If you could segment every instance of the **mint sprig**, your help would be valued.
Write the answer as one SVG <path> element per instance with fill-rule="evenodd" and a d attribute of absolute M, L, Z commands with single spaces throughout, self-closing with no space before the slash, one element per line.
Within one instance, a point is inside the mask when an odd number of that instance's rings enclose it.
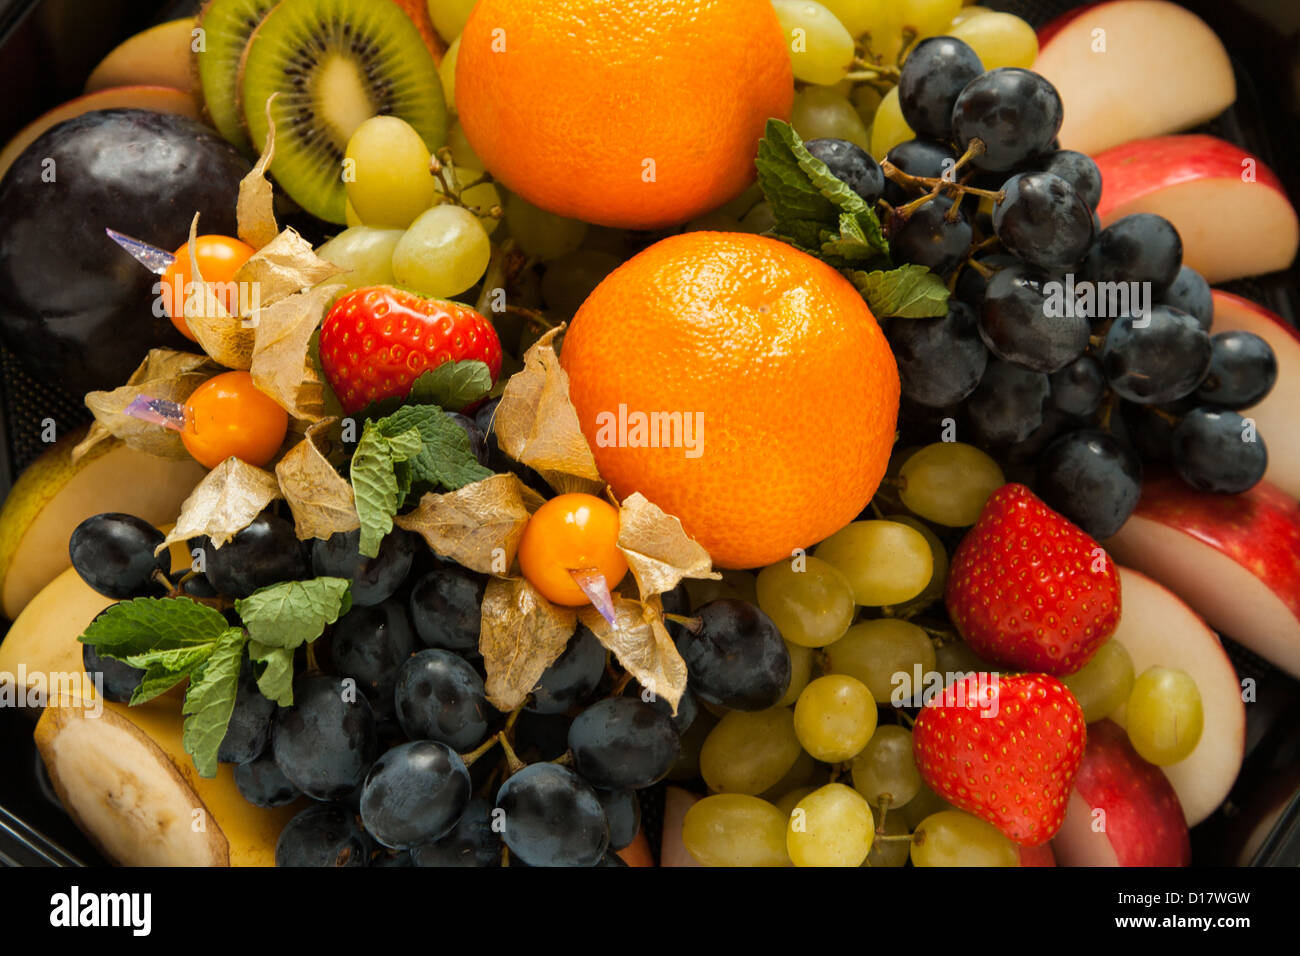
<path fill-rule="evenodd" d="M 790 124 L 772 118 L 767 124 L 756 160 L 759 184 L 776 220 L 772 235 L 844 272 L 853 281 L 875 315 L 882 318 L 893 316 L 914 318 L 944 316 L 947 311 L 948 291 L 942 280 L 921 266 L 907 265 L 895 268 L 888 244 L 874 209 L 845 183 L 832 174 L 826 164 L 811 154 Z"/>
<path fill-rule="evenodd" d="M 383 538 L 392 531 L 394 517 L 404 504 L 413 486 L 419 485 L 454 490 L 490 476 L 492 472 L 477 462 L 465 431 L 434 405 L 408 405 L 381 419 L 367 421 L 351 463 L 351 480 L 361 528 L 359 550 L 366 557 L 376 557 Z"/>
<path fill-rule="evenodd" d="M 349 580 L 326 577 L 305 581 L 283 582 L 260 590 L 235 603 L 245 627 L 232 627 L 219 611 L 187 598 L 140 598 L 114 604 L 88 626 L 78 641 L 94 646 L 100 654 L 146 671 L 129 704 L 144 704 L 188 679 L 184 704 L 183 744 L 202 777 L 213 777 L 217 770 L 219 749 L 235 705 L 240 668 L 245 650 L 260 669 L 257 686 L 263 695 L 283 706 L 292 705 L 293 655 L 299 645 L 313 641 L 351 607 Z"/>

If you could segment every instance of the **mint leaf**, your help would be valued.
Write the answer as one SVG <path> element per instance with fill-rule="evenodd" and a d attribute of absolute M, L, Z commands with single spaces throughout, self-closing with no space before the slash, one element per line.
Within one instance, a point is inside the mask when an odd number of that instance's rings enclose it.
<path fill-rule="evenodd" d="M 368 421 L 352 458 L 350 476 L 361 529 L 359 551 L 368 558 L 377 556 L 382 539 L 392 530 L 392 518 L 403 503 L 410 487 L 410 472 L 406 469 L 399 470 L 399 465 L 420 452 L 422 445 L 419 431 L 413 428 L 402 434 L 390 437 L 381 431 L 377 422 Z"/>
<path fill-rule="evenodd" d="M 121 658 L 129 666 L 146 670 L 143 678 L 132 694 L 129 705 L 134 706 L 149 701 L 173 688 L 190 676 L 191 672 L 209 658 L 215 645 L 215 641 L 211 643 L 192 645 L 179 648 L 150 651 Z"/>
<path fill-rule="evenodd" d="M 184 722 L 182 740 L 184 748 L 191 756 L 200 775 L 209 778 L 216 776 L 219 747 L 226 733 L 236 698 L 240 668 L 246 637 L 241 628 L 228 628 L 219 638 L 209 658 L 192 676 L 183 707 Z"/>
<path fill-rule="evenodd" d="M 334 577 L 321 577 L 310 580 L 284 582 L 260 589 L 248 597 L 236 600 L 235 607 L 251 639 L 264 647 L 292 650 L 304 643 L 313 641 L 322 634 L 326 625 L 333 623 L 351 607 L 350 580 Z"/>
<path fill-rule="evenodd" d="M 888 264 L 889 248 L 873 208 L 845 183 L 830 172 L 826 164 L 809 153 L 798 135 L 789 124 L 773 119 L 768 121 L 756 161 L 760 186 L 776 218 L 775 235 L 838 268 L 848 264 L 880 260 L 881 265 Z"/>
<path fill-rule="evenodd" d="M 493 386 L 491 373 L 486 363 L 476 360 L 446 362 L 420 375 L 412 385 L 407 401 L 411 404 L 424 405 L 435 405 L 445 409 L 460 409 L 486 396 Z"/>
<path fill-rule="evenodd" d="M 941 317 L 947 313 L 949 292 L 941 278 L 920 265 L 908 264 L 888 271 L 851 271 L 848 276 L 862 295 L 877 318 L 894 317 L 916 318 L 929 317 Z"/>
<path fill-rule="evenodd" d="M 95 647 L 101 654 L 120 660 L 154 651 L 181 648 L 196 645 L 212 645 L 229 625 L 219 611 L 187 598 L 137 598 L 112 605 L 100 616 L 90 623 L 78 640 Z"/>
<path fill-rule="evenodd" d="M 294 651 L 288 648 L 267 646 L 251 639 L 248 644 L 249 655 L 252 660 L 267 665 L 256 681 L 262 695 L 284 707 L 291 706 L 293 702 Z"/>
<path fill-rule="evenodd" d="M 490 476 L 492 472 L 477 462 L 465 431 L 437 407 L 429 405 L 409 405 L 377 423 L 382 434 L 407 434 L 411 428 L 419 432 L 422 447 L 418 454 L 409 459 L 414 482 L 436 485 L 451 491 Z"/>

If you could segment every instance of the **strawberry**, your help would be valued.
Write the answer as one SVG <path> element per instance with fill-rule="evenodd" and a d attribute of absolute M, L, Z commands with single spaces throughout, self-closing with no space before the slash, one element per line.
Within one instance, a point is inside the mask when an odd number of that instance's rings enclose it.
<path fill-rule="evenodd" d="M 1047 505 L 1022 484 L 1004 484 L 988 499 L 979 519 L 954 551 L 944 600 L 954 624 L 977 656 L 1021 670 L 1063 675 L 1078 671 L 1113 633 L 1119 623 L 1121 602 L 1118 572 L 1112 560 L 1092 538 Z"/>
<path fill-rule="evenodd" d="M 948 802 L 993 824 L 1014 842 L 1033 848 L 1053 838 L 1064 820 L 1073 782 L 1081 764 L 1086 741 L 1086 724 L 1078 701 L 1058 679 L 1041 673 L 1007 676 L 978 672 L 953 683 L 922 707 L 913 729 L 913 749 L 918 771 L 929 786 Z"/>
<path fill-rule="evenodd" d="M 502 350 L 494 326 L 474 309 L 458 303 L 426 298 L 385 285 L 357 289 L 337 301 L 323 323 L 320 336 L 320 355 L 323 372 L 340 400 L 345 413 L 351 414 L 380 399 L 407 396 L 414 381 L 423 373 L 450 361 L 480 360 L 488 366 L 494 382 L 501 370 Z"/>

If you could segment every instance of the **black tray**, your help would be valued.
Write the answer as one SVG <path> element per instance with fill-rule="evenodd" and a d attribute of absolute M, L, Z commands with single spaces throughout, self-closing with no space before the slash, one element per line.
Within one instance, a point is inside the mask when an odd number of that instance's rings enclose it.
<path fill-rule="evenodd" d="M 1242 773 L 1223 807 L 1192 831 L 1193 862 L 1203 866 L 1300 866 L 1300 683 L 1229 640 L 1224 641 L 1241 677 L 1255 679 L 1258 700 L 1247 707 L 1247 744 Z M 0 86 L 8 95 L 0 99 L 0 143 L 42 112 L 78 95 L 92 66 L 122 39 L 151 24 L 195 13 L 200 0 L 0 0 Z M 1204 130 L 1249 148 L 1279 175 L 1294 205 L 1300 206 L 1300 130 L 1294 82 L 1296 35 L 1286 35 L 1283 27 L 1298 0 L 1252 0 L 1248 10 L 1237 2 L 1182 0 L 1217 31 L 1232 56 L 1238 80 L 1238 103 Z M 106 862 L 60 808 L 31 741 L 32 715 L 0 707 L 0 865 L 76 866 Z M 34 380 L 0 345 L 0 496 L 7 492 L 16 475 L 44 450 L 39 422 L 53 416 L 61 433 L 89 419 L 79 396 L 58 385 Z M 1284 272 L 1228 284 L 1222 287 L 1271 308 L 1295 325 L 1300 314 L 1300 265 Z M 1069 0 L 984 0 L 984 5 L 1013 12 L 1038 26 L 1079 3 Z"/>

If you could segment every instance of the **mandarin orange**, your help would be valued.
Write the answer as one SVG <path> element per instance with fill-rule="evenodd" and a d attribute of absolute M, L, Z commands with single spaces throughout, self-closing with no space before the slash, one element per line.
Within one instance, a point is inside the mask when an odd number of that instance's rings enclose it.
<path fill-rule="evenodd" d="M 563 340 L 560 359 L 570 379 L 570 394 L 600 472 L 621 499 L 637 491 L 674 516 L 722 568 L 763 567 L 824 539 L 854 519 L 867 504 L 885 472 L 895 434 L 900 388 L 896 362 L 876 321 L 856 289 L 834 269 L 782 242 L 748 234 L 693 232 L 659 241 L 611 273 L 582 305 Z"/>
<path fill-rule="evenodd" d="M 791 65 L 783 33 L 769 0 L 479 0 L 461 36 L 455 78 L 456 104 L 461 124 L 476 153 L 507 188 L 550 212 L 603 225 L 643 229 L 684 222 L 735 198 L 753 179 L 756 150 L 768 117 L 788 118 L 793 96 Z"/>

